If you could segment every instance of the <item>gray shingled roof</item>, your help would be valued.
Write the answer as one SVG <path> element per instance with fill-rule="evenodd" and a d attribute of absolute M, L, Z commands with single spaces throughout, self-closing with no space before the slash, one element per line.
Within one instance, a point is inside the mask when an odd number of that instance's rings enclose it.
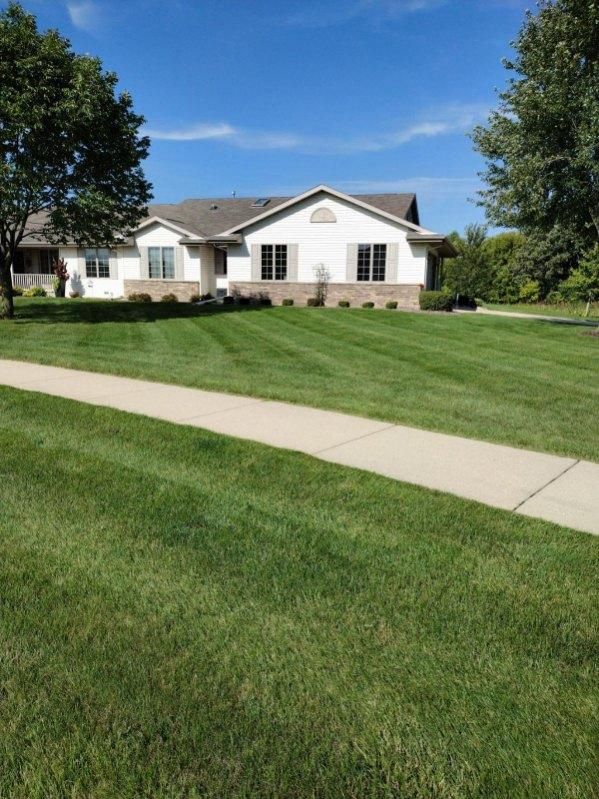
<path fill-rule="evenodd" d="M 290 197 L 271 197 L 267 206 L 260 208 L 251 208 L 256 198 L 242 198 L 187 199 L 177 204 L 154 204 L 149 207 L 149 216 L 157 216 L 170 221 L 199 236 L 209 237 L 217 235 L 264 213 L 293 198 Z M 353 196 L 381 210 L 401 218 L 409 218 L 418 225 L 418 216 L 414 194 L 371 194 Z"/>
<path fill-rule="evenodd" d="M 293 198 L 291 197 L 269 197 L 269 203 L 264 207 L 256 208 L 251 207 L 256 198 L 241 198 L 188 199 L 176 204 L 153 204 L 149 206 L 148 217 L 158 217 L 171 222 L 199 237 L 208 237 L 215 236 L 252 219 Z M 352 196 L 377 208 L 400 218 L 406 218 L 419 225 L 416 197 L 414 194 L 365 194 Z M 31 218 L 29 229 L 40 229 L 48 215 L 44 213 Z M 29 245 L 46 243 L 39 235 L 28 240 Z"/>

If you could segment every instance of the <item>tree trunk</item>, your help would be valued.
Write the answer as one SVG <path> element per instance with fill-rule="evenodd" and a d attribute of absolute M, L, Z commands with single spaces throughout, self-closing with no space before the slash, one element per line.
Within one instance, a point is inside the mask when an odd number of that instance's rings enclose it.
<path fill-rule="evenodd" d="M 5 254 L 0 251 L 0 319 L 12 319 L 14 315 L 12 276 L 10 267 L 10 263 Z"/>

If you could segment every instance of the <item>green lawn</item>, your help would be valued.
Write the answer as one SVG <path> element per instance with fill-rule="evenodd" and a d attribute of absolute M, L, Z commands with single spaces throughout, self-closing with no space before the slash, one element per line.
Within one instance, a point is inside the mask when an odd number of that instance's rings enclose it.
<path fill-rule="evenodd" d="M 12 357 L 300 403 L 487 440 L 599 461 L 599 426 L 595 425 L 599 400 L 599 340 L 586 329 L 558 324 L 466 315 L 436 315 L 363 310 L 287 308 L 202 310 L 189 305 L 172 305 L 48 300 L 18 300 L 18 321 L 0 323 L 0 356 Z"/>
<path fill-rule="evenodd" d="M 493 310 L 507 311 L 531 314 L 547 315 L 554 316 L 577 319 L 583 319 L 588 318 L 590 321 L 595 321 L 599 322 L 599 303 L 592 303 L 589 312 L 588 317 L 586 315 L 586 303 L 550 304 L 541 303 L 529 304 L 522 303 L 506 304 L 502 304 L 484 303 L 484 307 Z"/>
<path fill-rule="evenodd" d="M 596 788 L 598 540 L 590 536 L 291 453 L 100 408 L 0 387 L 0 764 L 0 796 L 12 799 L 86 798 L 347 799 L 590 798 Z M 253 325 L 271 315 L 239 315 Z M 303 313 L 279 324 L 294 326 Z M 379 324 L 357 316 L 356 325 Z"/>

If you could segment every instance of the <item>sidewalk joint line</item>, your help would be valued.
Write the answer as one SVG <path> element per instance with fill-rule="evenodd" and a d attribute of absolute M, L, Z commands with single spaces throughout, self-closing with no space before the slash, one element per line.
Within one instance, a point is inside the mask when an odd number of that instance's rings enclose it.
<path fill-rule="evenodd" d="M 553 478 L 533 492 L 517 505 L 514 507 L 512 512 L 516 512 L 525 504 L 544 490 L 550 485 L 554 483 L 581 462 L 580 459 L 574 462 Z"/>
<path fill-rule="evenodd" d="M 350 443 L 353 443 L 398 426 L 394 424 L 390 424 L 379 429 L 348 440 L 343 441 L 334 445 L 312 453 L 313 456 L 317 456 L 328 451 L 336 449 Z"/>

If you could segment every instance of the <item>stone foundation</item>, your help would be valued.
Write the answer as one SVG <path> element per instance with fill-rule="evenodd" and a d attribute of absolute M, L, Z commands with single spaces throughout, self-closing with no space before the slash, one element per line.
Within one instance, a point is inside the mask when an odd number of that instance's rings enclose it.
<path fill-rule="evenodd" d="M 160 301 L 163 296 L 171 293 L 176 295 L 179 301 L 188 302 L 193 295 L 199 294 L 199 282 L 193 281 L 157 280 L 158 279 L 146 280 L 124 280 L 124 296 L 127 297 L 133 293 L 146 293 L 150 295 L 154 301 Z"/>
<path fill-rule="evenodd" d="M 418 301 L 421 285 L 407 285 L 367 283 L 331 283 L 328 287 L 326 307 L 335 307 L 340 300 L 348 300 L 352 307 L 360 307 L 362 303 L 370 301 L 375 303 L 375 307 L 384 307 L 387 301 L 397 301 L 399 308 L 406 310 L 420 310 Z M 307 300 L 315 295 L 315 283 L 292 283 L 284 281 L 262 281 L 260 282 L 230 282 L 229 293 L 257 297 L 261 295 L 269 297 L 274 305 L 280 305 L 283 299 L 291 298 L 297 306 L 307 305 Z"/>

